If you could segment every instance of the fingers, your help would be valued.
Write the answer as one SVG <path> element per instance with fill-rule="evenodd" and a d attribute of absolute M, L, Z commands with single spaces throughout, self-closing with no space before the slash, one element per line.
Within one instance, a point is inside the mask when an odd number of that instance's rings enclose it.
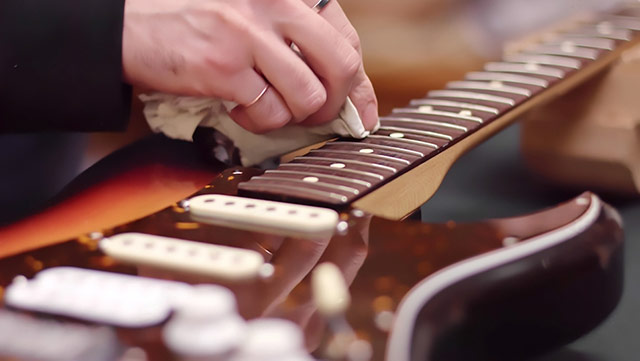
<path fill-rule="evenodd" d="M 362 120 L 364 127 L 369 130 L 374 129 L 378 122 L 378 104 L 374 89 L 371 82 L 365 72 L 363 66 L 361 66 L 354 80 L 349 96 L 357 109 Z M 358 52 L 361 56 L 361 47 L 360 40 L 356 31 L 348 19 L 337 1 L 331 1 L 321 10 L 320 15 L 325 19 L 344 36 L 344 37 Z M 304 0 L 309 2 L 311 6 L 315 5 L 314 0 Z"/>
<path fill-rule="evenodd" d="M 373 86 L 367 75 L 365 73 L 363 68 L 361 68 L 357 75 L 352 88 L 349 94 L 349 96 L 359 113 L 361 119 L 365 129 L 372 130 L 376 127 L 379 121 L 378 110 L 378 105 Z"/>
<path fill-rule="evenodd" d="M 240 125 L 251 132 L 262 133 L 279 128 L 291 121 L 311 125 L 323 123 L 333 120 L 341 109 L 347 96 L 351 97 L 362 119 L 365 128 L 372 129 L 377 123 L 377 103 L 371 83 L 364 72 L 357 34 L 335 0 L 330 1 L 319 15 L 301 0 L 277 2 L 265 2 L 259 12 L 260 16 L 253 21 L 238 27 L 238 35 L 245 40 L 245 45 L 250 49 L 245 71 L 225 82 L 227 89 L 232 88 L 231 97 L 241 105 L 231 112 L 231 117 Z M 300 51 L 302 56 L 291 49 L 289 43 L 294 43 Z M 271 84 L 259 98 L 267 84 Z"/>
<path fill-rule="evenodd" d="M 302 3 L 299 3 L 300 8 L 296 10 L 301 14 L 290 21 L 283 23 L 281 31 L 285 37 L 295 43 L 303 55 L 305 60 L 321 81 L 326 91 L 327 96 L 324 105 L 316 112 L 305 120 L 305 124 L 315 124 L 333 120 L 337 115 L 352 87 L 352 83 L 361 66 L 361 56 L 348 40 L 324 19 Z"/>
<path fill-rule="evenodd" d="M 327 93 L 323 84 L 309 67 L 282 39 L 270 34 L 266 34 L 257 39 L 255 46 L 255 58 L 256 66 L 282 97 L 286 103 L 293 117 L 294 122 L 301 121 L 318 111 L 327 101 Z"/>
<path fill-rule="evenodd" d="M 233 82 L 240 85 L 235 87 L 237 93 L 232 98 L 240 104 L 230 112 L 231 118 L 242 127 L 254 133 L 264 133 L 271 130 L 277 129 L 288 123 L 292 116 L 287 105 L 278 92 L 271 86 L 258 74 L 250 68 Z"/>
<path fill-rule="evenodd" d="M 361 49 L 359 37 L 338 3 L 336 0 L 329 2 L 320 12 L 321 17 L 325 19 L 348 44 L 357 52 L 359 65 L 358 69 L 351 82 L 348 94 L 358 111 L 363 123 L 364 127 L 369 130 L 374 129 L 378 122 L 378 114 L 377 101 L 372 84 L 365 72 L 361 59 Z M 304 122 L 305 125 L 311 125 L 316 124 L 322 121 L 325 114 L 320 113 Z M 331 88 L 331 82 L 327 82 L 327 92 L 330 94 L 337 89 Z M 317 0 L 305 0 L 306 4 L 311 7 L 317 3 Z M 328 104 L 326 112 L 330 113 L 334 108 L 335 104 Z M 342 96 L 341 88 L 335 93 L 336 97 Z M 305 52 L 305 56 L 310 56 Z"/>

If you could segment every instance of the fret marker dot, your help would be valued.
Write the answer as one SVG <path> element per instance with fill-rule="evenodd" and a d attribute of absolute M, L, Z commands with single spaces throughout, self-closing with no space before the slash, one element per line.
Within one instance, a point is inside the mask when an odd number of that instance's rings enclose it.
<path fill-rule="evenodd" d="M 389 134 L 390 137 L 395 138 L 404 138 L 405 135 L 402 133 L 397 132 Z"/>
<path fill-rule="evenodd" d="M 423 105 L 418 108 L 419 111 L 424 112 L 431 112 L 433 111 L 433 107 L 428 105 Z"/>
<path fill-rule="evenodd" d="M 364 149 L 360 149 L 359 152 L 362 153 L 369 154 L 374 153 L 374 150 L 369 148 L 362 148 Z"/>
<path fill-rule="evenodd" d="M 539 68 L 538 64 L 534 63 L 528 63 L 526 64 L 525 65 L 525 69 L 530 71 L 534 71 L 539 70 Z"/>
<path fill-rule="evenodd" d="M 601 34 L 606 35 L 610 35 L 612 32 L 612 26 L 610 22 L 602 22 L 597 25 L 597 31 Z"/>
<path fill-rule="evenodd" d="M 499 81 L 493 80 L 495 81 L 492 81 L 488 84 L 493 88 L 501 88 L 503 85 L 501 81 Z"/>
<path fill-rule="evenodd" d="M 509 236 L 507 237 L 506 237 L 502 240 L 503 246 L 507 247 L 515 245 L 519 240 L 517 237 Z"/>
<path fill-rule="evenodd" d="M 303 181 L 311 183 L 315 183 L 319 181 L 319 178 L 311 176 L 310 176 L 303 178 Z"/>
<path fill-rule="evenodd" d="M 461 110 L 458 114 L 462 116 L 471 116 L 473 115 L 472 111 L 468 110 Z"/>
<path fill-rule="evenodd" d="M 339 168 L 339 169 L 347 167 L 346 166 L 346 165 L 342 163 L 332 163 L 330 166 L 330 167 L 335 168 Z"/>
<path fill-rule="evenodd" d="M 571 53 L 575 52 L 576 48 L 575 44 L 573 42 L 569 41 L 566 41 L 561 44 L 561 50 L 566 53 Z"/>

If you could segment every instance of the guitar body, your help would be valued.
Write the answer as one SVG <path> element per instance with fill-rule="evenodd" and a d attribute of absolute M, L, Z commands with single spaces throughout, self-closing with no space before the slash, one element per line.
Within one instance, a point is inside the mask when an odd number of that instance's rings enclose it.
<path fill-rule="evenodd" d="M 159 136 L 151 136 L 111 155 L 80 175 L 60 194 L 57 201 L 47 209 L 35 215 L 0 229 L 0 256 L 5 256 L 29 249 L 33 249 L 59 242 L 103 228 L 112 227 L 149 215 L 166 207 L 169 203 L 177 201 L 192 194 L 203 187 L 225 168 L 217 167 L 201 162 L 198 151 L 185 142 L 171 141 Z"/>
<path fill-rule="evenodd" d="M 215 171 L 207 173 L 205 165 L 192 163 L 193 149 L 180 142 L 155 137 L 125 149 L 104 160 L 81 176 L 76 184 L 80 191 L 51 209 L 21 223 L 1 230 L 2 249 L 6 250 L 0 264 L 0 286 L 6 290 L 16 276 L 34 277 L 39 272 L 52 267 L 69 266 L 196 283 L 218 283 L 230 288 L 236 295 L 240 314 L 247 319 L 278 317 L 292 320 L 304 328 L 307 347 L 323 357 L 322 343 L 332 334 L 324 317 L 317 312 L 310 289 L 310 271 L 319 263 L 330 262 L 338 266 L 349 286 L 353 305 L 343 315 L 358 336 L 370 343 L 374 360 L 424 360 L 517 359 L 547 350 L 573 340 L 593 328 L 612 311 L 620 297 L 622 286 L 622 232 L 614 211 L 589 192 L 556 208 L 528 216 L 469 224 L 429 224 L 386 220 L 355 210 L 342 211 L 339 218 L 348 224 L 348 230 L 334 236 L 318 239 L 237 229 L 234 225 L 205 224 L 176 203 L 151 215 L 121 226 L 99 225 L 85 218 L 87 213 L 132 215 L 135 211 L 142 216 L 156 205 L 159 192 L 175 203 L 193 188 L 202 188 L 197 194 L 236 194 L 237 184 L 259 174 L 255 169 L 228 169 L 215 176 Z M 259 252 L 276 270 L 271 278 L 236 282 L 118 261 L 97 249 L 98 241 L 87 236 L 89 226 L 107 236 L 128 232 L 139 232 L 249 249 Z M 168 351 L 153 328 L 118 329 L 119 338 L 128 347 L 142 347 L 151 360 L 170 360 L 177 356 Z M 63 223 L 82 236 L 61 241 L 49 236 L 49 225 Z M 108 190 L 109 207 L 83 204 L 82 200 L 94 200 L 104 196 Z M 112 175 L 86 189 L 92 179 L 106 170 Z M 157 159 L 161 148 L 172 154 L 172 160 L 163 163 Z M 204 178 L 216 177 L 208 186 L 200 187 Z M 149 207 L 131 209 L 131 200 Z M 132 172 L 131 162 L 147 172 Z M 396 321 L 384 320 L 393 314 Z"/>

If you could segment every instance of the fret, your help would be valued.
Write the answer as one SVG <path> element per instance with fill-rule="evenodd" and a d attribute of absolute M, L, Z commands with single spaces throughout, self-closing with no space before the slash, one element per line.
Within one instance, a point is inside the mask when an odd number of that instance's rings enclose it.
<path fill-rule="evenodd" d="M 324 147 L 319 149 L 311 150 L 308 154 L 314 154 L 325 153 L 341 155 L 347 156 L 360 157 L 371 158 L 383 161 L 394 163 L 398 163 L 402 165 L 409 165 L 412 163 L 405 159 L 384 155 L 357 151 L 341 150 L 336 150 L 324 149 Z"/>
<path fill-rule="evenodd" d="M 521 95 L 525 97 L 530 97 L 532 92 L 527 89 L 505 85 L 501 82 L 497 81 L 490 82 L 472 81 L 453 81 L 446 84 L 447 89 L 463 89 L 487 91 L 497 92 L 502 93 L 506 93 L 512 95 Z"/>
<path fill-rule="evenodd" d="M 396 108 L 392 110 L 392 114 L 400 114 L 405 113 L 425 115 L 429 115 L 447 117 L 455 119 L 460 119 L 478 123 L 481 124 L 483 123 L 483 119 L 472 115 L 468 115 L 464 110 L 460 112 L 456 113 L 443 111 L 439 111 L 435 110 L 431 107 L 422 106 L 417 108 Z"/>
<path fill-rule="evenodd" d="M 416 145 L 427 147 L 435 149 L 439 149 L 438 145 L 437 145 L 433 143 L 412 139 L 408 139 L 404 137 L 395 137 L 391 135 L 395 133 L 391 133 L 391 134 L 387 136 L 385 135 L 376 135 L 378 134 L 369 135 L 369 138 L 376 139 L 392 139 L 397 142 L 402 143 L 404 143 Z"/>
<path fill-rule="evenodd" d="M 598 28 L 594 26 L 585 26 L 585 27 L 568 32 L 562 35 L 568 36 L 589 37 L 603 38 L 615 40 L 620 41 L 630 41 L 632 38 L 632 31 L 627 29 L 615 29 L 603 27 Z"/>
<path fill-rule="evenodd" d="M 435 145 L 439 148 L 446 146 L 450 141 L 428 135 L 420 134 L 411 130 L 415 128 L 407 128 L 411 131 L 405 132 L 398 130 L 392 130 L 380 129 L 375 133 L 376 135 L 387 136 L 393 138 L 397 138 L 417 141 Z"/>
<path fill-rule="evenodd" d="M 336 173 L 342 173 L 346 175 L 349 174 L 353 176 L 369 177 L 379 181 L 384 179 L 383 175 L 378 174 L 366 171 L 362 171 L 357 169 L 337 168 L 331 167 L 327 165 L 318 164 L 302 163 L 294 163 L 290 162 L 279 165 L 278 169 L 287 168 L 295 168 L 302 169 L 307 168 L 316 170 L 320 172 L 324 171 L 331 172 L 330 174 L 333 175 Z"/>
<path fill-rule="evenodd" d="M 428 92 L 428 96 L 433 97 L 453 98 L 458 99 L 473 100 L 486 101 L 488 102 L 502 104 L 510 106 L 511 107 L 516 105 L 516 101 L 510 98 L 502 97 L 494 95 L 489 94 L 472 92 L 466 91 L 444 90 L 436 90 Z"/>
<path fill-rule="evenodd" d="M 460 131 L 464 133 L 468 132 L 468 128 L 460 125 L 437 121 L 420 119 L 404 117 L 385 116 L 380 118 L 381 124 L 385 121 L 390 121 L 407 123 L 412 124 L 423 124 L 423 125 L 439 127 Z"/>
<path fill-rule="evenodd" d="M 425 154 L 421 152 L 402 148 L 390 146 L 375 144 L 366 143 L 353 141 L 348 141 L 340 140 L 325 144 L 325 147 L 329 146 L 328 147 L 344 145 L 359 145 L 361 150 L 366 149 L 372 148 L 384 151 L 388 151 L 394 153 L 401 153 L 410 156 L 418 157 L 420 158 L 425 156 Z"/>
<path fill-rule="evenodd" d="M 286 177 L 272 176 L 267 177 L 263 176 L 254 176 L 251 180 L 265 184 L 272 182 L 276 182 L 279 184 L 283 185 L 283 183 L 292 183 L 296 186 L 303 185 L 313 187 L 327 188 L 331 191 L 340 191 L 348 193 L 353 195 L 357 195 L 361 192 L 358 189 L 346 186 L 329 183 L 321 182 L 317 178 L 313 177 L 307 177 L 303 179 L 290 178 Z M 306 179 L 314 179 L 312 180 L 304 180 Z"/>
<path fill-rule="evenodd" d="M 485 71 L 496 72 L 519 73 L 533 75 L 545 76 L 547 77 L 560 79 L 565 78 L 566 72 L 560 69 L 528 63 L 528 64 L 511 63 L 503 62 L 492 62 L 485 65 Z"/>
<path fill-rule="evenodd" d="M 394 132 L 401 132 L 410 133 L 443 139 L 449 141 L 453 140 L 452 136 L 440 133 L 428 131 L 414 129 L 402 127 L 386 126 L 382 126 L 378 129 Z"/>
<path fill-rule="evenodd" d="M 364 167 L 369 168 L 374 168 L 381 171 L 387 171 L 393 174 L 397 172 L 397 169 L 389 166 L 374 163 L 370 163 L 362 161 L 354 160 L 349 160 L 337 158 L 328 157 L 306 156 L 299 156 L 301 157 L 296 157 L 291 161 L 314 161 L 329 162 L 332 168 L 342 169 L 348 165 L 352 165 Z"/>
<path fill-rule="evenodd" d="M 561 56 L 547 55 L 519 54 L 511 54 L 504 57 L 505 61 L 517 63 L 530 63 L 542 65 L 555 66 L 569 68 L 577 70 L 583 65 L 579 60 L 573 58 Z"/>
<path fill-rule="evenodd" d="M 471 125 L 473 128 L 473 124 L 480 125 L 495 118 L 496 114 L 481 111 L 441 106 L 424 105 L 416 106 L 410 106 L 410 105 L 405 108 L 396 108 L 392 110 L 392 115 L 406 116 L 411 118 L 426 119 L 462 125 Z M 432 111 L 449 113 L 452 116 L 441 115 Z"/>
<path fill-rule="evenodd" d="M 410 106 L 422 106 L 426 105 L 458 108 L 467 110 L 484 112 L 489 113 L 496 115 L 499 115 L 499 110 L 496 108 L 475 104 L 454 101 L 435 99 L 430 99 L 427 98 L 423 99 L 415 99 L 410 101 Z"/>
<path fill-rule="evenodd" d="M 332 192 L 322 191 L 306 187 L 287 185 L 285 186 L 277 184 L 267 184 L 255 183 L 250 181 L 248 182 L 239 183 L 238 188 L 243 191 L 262 193 L 271 193 L 277 195 L 286 194 L 293 197 L 308 199 L 324 203 L 339 204 L 346 204 L 350 197 Z"/>
<path fill-rule="evenodd" d="M 628 31 L 629 36 L 632 37 L 633 35 L 632 31 L 636 30 L 638 28 L 634 29 L 637 25 L 637 17 L 634 24 L 633 19 L 630 23 L 629 21 L 625 22 L 617 21 L 609 19 L 605 19 L 594 25 L 587 25 L 587 27 L 594 27 L 598 32 L 602 34 L 607 35 L 616 31 L 617 30 Z M 631 28 L 626 27 L 623 25 L 631 25 Z"/>
<path fill-rule="evenodd" d="M 365 188 L 371 188 L 372 184 L 368 182 L 348 177 L 343 177 L 334 175 L 319 173 L 308 171 L 304 172 L 287 170 L 272 169 L 265 171 L 264 176 L 268 176 L 272 174 L 278 176 L 288 175 L 304 177 L 308 177 L 310 176 L 318 178 L 321 180 L 325 179 L 348 183 L 361 186 Z"/>
<path fill-rule="evenodd" d="M 433 151 L 434 153 L 435 149 L 431 147 L 427 147 L 414 144 L 410 144 L 405 142 L 400 142 L 393 138 L 388 137 L 376 138 L 370 138 L 368 137 L 361 140 L 362 143 L 368 145 L 381 145 L 395 147 L 400 147 L 406 149 L 417 151 L 423 153 L 427 158 Z"/>
<path fill-rule="evenodd" d="M 543 79 L 539 78 L 507 73 L 481 72 L 471 72 L 466 75 L 465 78 L 470 80 L 485 81 L 497 81 L 527 85 L 540 87 L 543 88 L 548 88 L 549 82 Z M 497 109 L 496 112 L 497 115 Z"/>
<path fill-rule="evenodd" d="M 547 43 L 550 45 L 555 45 L 563 47 L 569 49 L 576 47 L 581 47 L 598 49 L 602 50 L 611 51 L 615 48 L 615 40 L 603 38 L 583 37 L 574 36 L 572 37 L 558 37 Z"/>
<path fill-rule="evenodd" d="M 640 31 L 640 18 L 620 15 L 612 15 L 606 17 L 606 21 L 608 21 L 612 23 L 614 27 L 636 31 Z"/>
<path fill-rule="evenodd" d="M 560 46 L 552 45 L 539 45 L 529 49 L 525 50 L 525 53 L 532 54 L 536 54 L 552 55 L 576 58 L 584 59 L 593 61 L 593 60 L 597 59 L 601 52 L 601 51 L 597 49 L 585 48 L 574 48 L 572 49 Z"/>

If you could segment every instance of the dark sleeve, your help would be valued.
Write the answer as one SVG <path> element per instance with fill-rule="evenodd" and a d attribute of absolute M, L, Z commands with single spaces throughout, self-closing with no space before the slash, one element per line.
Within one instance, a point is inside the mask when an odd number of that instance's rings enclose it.
<path fill-rule="evenodd" d="M 0 0 L 0 132 L 52 131 L 77 131 L 121 130 L 126 127 L 130 104 L 131 88 L 122 82 L 122 36 L 124 0 Z"/>

